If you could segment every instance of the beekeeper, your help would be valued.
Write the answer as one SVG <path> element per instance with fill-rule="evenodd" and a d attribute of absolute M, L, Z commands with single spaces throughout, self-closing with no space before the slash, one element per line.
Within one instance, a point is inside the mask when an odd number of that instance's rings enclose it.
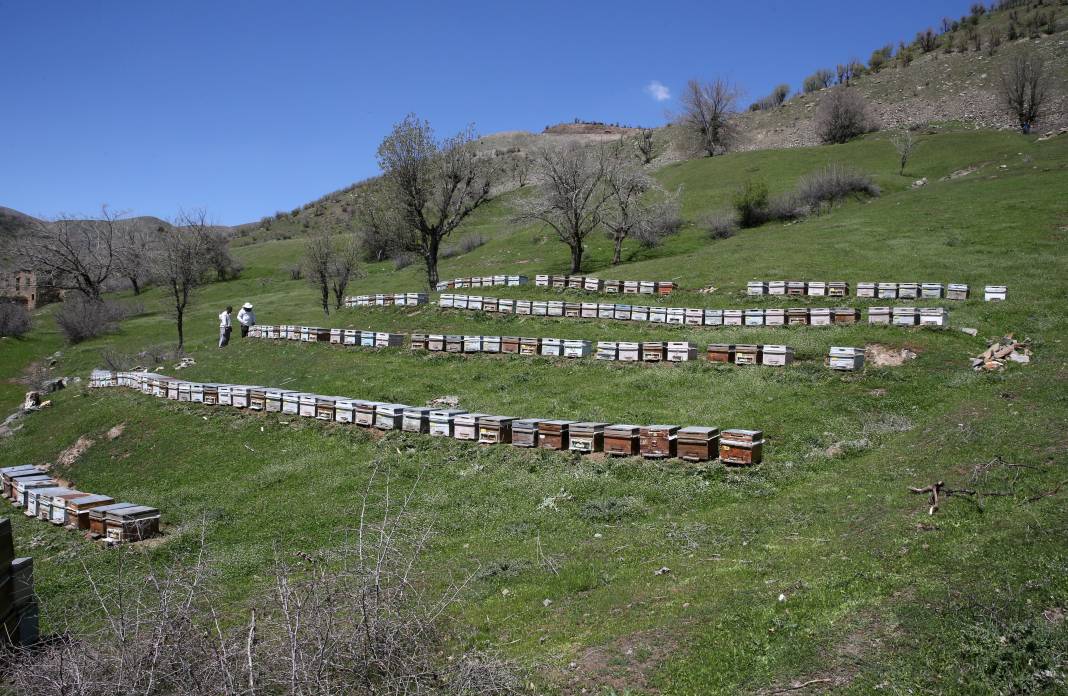
<path fill-rule="evenodd" d="M 220 323 L 219 327 L 220 331 L 219 348 L 225 347 L 228 343 L 230 338 L 232 328 L 231 319 L 232 306 L 227 306 L 224 311 L 219 314 L 219 319 Z"/>
<path fill-rule="evenodd" d="M 241 328 L 241 337 L 244 338 L 248 335 L 250 327 L 256 324 L 252 303 L 246 302 L 238 312 L 237 319 Z"/>

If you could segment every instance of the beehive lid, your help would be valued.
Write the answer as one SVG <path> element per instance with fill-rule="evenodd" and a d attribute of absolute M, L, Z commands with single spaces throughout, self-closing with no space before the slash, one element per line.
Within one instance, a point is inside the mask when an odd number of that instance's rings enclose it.
<path fill-rule="evenodd" d="M 693 436 L 699 438 L 709 438 L 718 434 L 720 429 L 714 427 L 698 426 L 688 426 L 679 429 L 678 435 L 681 440 L 685 436 Z"/>

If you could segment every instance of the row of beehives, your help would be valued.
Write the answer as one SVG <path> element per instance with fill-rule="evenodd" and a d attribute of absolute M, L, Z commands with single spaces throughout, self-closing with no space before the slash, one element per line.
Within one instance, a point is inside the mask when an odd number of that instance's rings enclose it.
<path fill-rule="evenodd" d="M 528 277 L 521 275 L 493 275 L 491 276 L 484 276 L 464 277 L 441 281 L 436 284 L 436 290 L 442 291 L 454 288 L 485 287 L 502 286 L 518 286 L 528 284 Z"/>
<path fill-rule="evenodd" d="M 474 336 L 466 334 L 438 334 L 412 333 L 410 339 L 411 350 L 451 353 L 500 353 L 533 356 L 584 358 L 593 353 L 598 360 L 617 360 L 621 362 L 687 362 L 697 358 L 697 347 L 687 341 L 597 341 L 595 353 L 592 342 L 580 339 L 540 338 L 517 336 Z M 249 332 L 250 337 L 326 342 L 338 345 L 362 346 L 366 348 L 391 348 L 404 346 L 406 335 L 376 331 L 361 331 L 353 329 L 329 329 L 307 326 L 282 326 L 256 325 Z M 780 367 L 794 362 L 794 349 L 789 346 L 715 343 L 708 346 L 705 356 L 710 362 L 731 363 L 738 365 L 767 365 Z M 864 351 L 857 348 L 831 347 L 827 364 L 836 369 L 858 369 L 864 365 Z M 847 362 L 844 351 L 851 351 Z"/>
<path fill-rule="evenodd" d="M 856 297 L 861 298 L 896 299 L 937 299 L 966 300 L 969 296 L 969 286 L 965 284 L 920 283 L 874 282 L 861 282 L 856 285 Z M 820 281 L 749 281 L 747 285 L 747 295 L 842 297 L 848 296 L 850 291 L 850 283 L 839 281 L 824 282 Z M 984 300 L 989 301 L 1006 300 L 1007 286 L 995 285 L 987 285 L 984 289 Z"/>
<path fill-rule="evenodd" d="M 120 386 L 139 390 L 143 393 L 173 400 L 283 413 L 383 430 L 397 430 L 489 444 L 503 444 L 584 453 L 604 452 L 611 455 L 656 458 L 680 457 L 692 461 L 707 461 L 719 458 L 726 464 L 745 465 L 761 463 L 764 441 L 762 431 L 739 429 L 720 430 L 714 427 L 665 425 L 644 426 L 549 419 L 525 419 L 470 412 L 459 409 L 437 409 L 324 395 L 258 386 L 193 382 L 151 373 L 117 372 L 108 377 L 91 379 L 90 387 Z"/>
<path fill-rule="evenodd" d="M 834 324 L 856 324 L 861 318 L 861 311 L 852 307 L 834 308 L 803 307 L 780 309 L 720 309 L 680 308 L 602 303 L 584 303 L 560 301 L 533 301 L 442 293 L 439 300 L 440 307 L 509 314 L 575 318 L 626 320 L 679 325 L 716 326 L 792 326 L 797 325 L 828 326 Z M 948 314 L 946 308 L 926 307 L 873 307 L 868 309 L 869 323 L 905 326 L 947 326 Z"/>
<path fill-rule="evenodd" d="M 667 295 L 675 291 L 678 287 L 674 281 L 653 281 L 601 279 L 589 276 L 553 275 L 535 275 L 535 287 L 549 287 L 559 289 L 571 289 L 610 294 L 634 294 Z"/>
<path fill-rule="evenodd" d="M 29 557 L 16 557 L 10 518 L 0 518 L 0 650 L 5 645 L 18 646 L 22 645 L 27 646 L 36 642 L 38 637 L 38 607 L 34 592 L 33 569 L 33 559 Z"/>
<path fill-rule="evenodd" d="M 118 503 L 109 496 L 88 493 L 63 486 L 43 470 L 33 464 L 0 468 L 4 496 L 16 507 L 22 508 L 25 515 L 71 529 L 88 531 L 94 538 L 103 538 L 109 543 L 136 541 L 156 535 L 159 531 L 160 511 L 156 508 L 124 502 Z"/>
<path fill-rule="evenodd" d="M 412 293 L 381 293 L 346 297 L 344 303 L 346 307 L 367 306 L 415 306 L 427 304 L 429 300 L 428 294 L 420 292 Z"/>

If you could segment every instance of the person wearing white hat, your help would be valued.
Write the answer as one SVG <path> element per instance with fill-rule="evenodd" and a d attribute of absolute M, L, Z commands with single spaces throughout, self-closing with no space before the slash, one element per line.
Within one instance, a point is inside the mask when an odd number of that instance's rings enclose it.
<path fill-rule="evenodd" d="M 252 303 L 246 302 L 241 308 L 238 313 L 237 318 L 241 328 L 241 337 L 244 338 L 248 335 L 250 327 L 256 323 L 253 307 Z"/>

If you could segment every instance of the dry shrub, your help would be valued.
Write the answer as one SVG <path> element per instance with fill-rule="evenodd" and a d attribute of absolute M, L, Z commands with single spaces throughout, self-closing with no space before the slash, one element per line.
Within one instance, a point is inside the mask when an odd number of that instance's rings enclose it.
<path fill-rule="evenodd" d="M 830 144 L 841 144 L 861 135 L 875 130 L 875 125 L 869 114 L 866 100 L 856 89 L 842 86 L 831 90 L 820 103 L 815 120 L 816 131 L 822 142 Z"/>
<path fill-rule="evenodd" d="M 67 340 L 73 344 L 111 332 L 115 331 L 126 314 L 125 308 L 116 302 L 86 298 L 80 295 L 69 295 L 64 301 L 55 316 L 57 324 Z"/>
<path fill-rule="evenodd" d="M 30 314 L 24 305 L 16 302 L 0 300 L 0 337 L 22 337 L 30 330 L 32 323 Z"/>
<path fill-rule="evenodd" d="M 699 225 L 706 230 L 711 239 L 725 239 L 734 236 L 737 232 L 739 228 L 738 222 L 736 214 L 732 211 L 723 210 L 708 214 L 701 219 Z"/>
<path fill-rule="evenodd" d="M 395 254 L 392 259 L 395 270 L 401 270 L 410 266 L 417 260 L 414 255 L 406 252 L 400 252 Z"/>
<path fill-rule="evenodd" d="M 439 254 L 442 259 L 447 259 L 459 256 L 470 252 L 485 244 L 488 240 L 481 234 L 473 234 L 463 237 L 457 244 L 448 245 L 442 248 Z"/>
<path fill-rule="evenodd" d="M 838 164 L 830 164 L 822 169 L 809 173 L 800 179 L 794 191 L 793 196 L 797 206 L 817 213 L 826 205 L 832 205 L 852 196 L 862 197 L 867 196 L 875 197 L 880 195 L 880 189 L 874 182 L 871 176 L 858 170 Z"/>
<path fill-rule="evenodd" d="M 95 696 L 129 694 L 197 696 L 255 694 L 376 694 L 499 695 L 520 693 L 521 683 L 509 666 L 477 651 L 447 658 L 443 617 L 466 582 L 434 594 L 427 590 L 427 580 L 413 569 L 427 543 L 428 531 L 417 529 L 406 510 L 410 495 L 395 510 L 387 501 L 377 501 L 388 512 L 372 522 L 363 518 L 351 544 L 332 554 L 298 554 L 283 561 L 278 553 L 273 580 L 248 606 L 225 608 L 213 583 L 211 564 L 203 542 L 195 558 L 162 567 L 149 566 L 150 560 L 122 555 L 112 576 L 90 578 L 94 608 L 74 607 L 67 618 L 44 606 L 50 624 L 68 627 L 59 636 L 17 656 L 10 664 L 9 680 L 17 693 Z"/>

